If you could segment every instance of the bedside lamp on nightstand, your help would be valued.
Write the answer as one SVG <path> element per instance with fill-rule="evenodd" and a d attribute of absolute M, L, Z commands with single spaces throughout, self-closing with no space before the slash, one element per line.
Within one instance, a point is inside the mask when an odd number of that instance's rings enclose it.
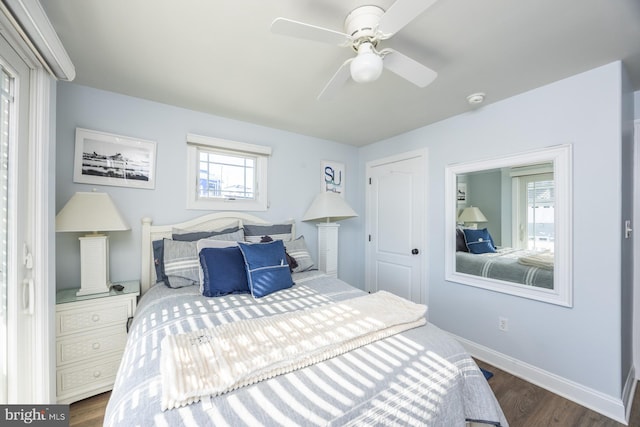
<path fill-rule="evenodd" d="M 109 253 L 108 236 L 97 232 L 114 231 L 121 231 L 130 229 L 108 194 L 97 192 L 76 192 L 56 217 L 56 232 L 90 232 L 79 238 L 81 251 L 81 286 L 77 294 L 78 296 L 109 292 L 110 285 L 109 278 Z"/>
<path fill-rule="evenodd" d="M 338 230 L 339 224 L 330 221 L 336 221 L 359 216 L 355 212 L 339 194 L 332 192 L 322 192 L 316 196 L 311 205 L 303 217 L 302 221 L 326 221 L 317 224 L 318 230 L 318 267 L 329 275 L 337 276 L 338 250 Z"/>
<path fill-rule="evenodd" d="M 478 207 L 471 206 L 465 208 L 461 213 L 458 218 L 458 222 L 464 223 L 465 227 L 470 228 L 477 228 L 477 224 L 481 222 L 487 222 L 488 220 Z"/>

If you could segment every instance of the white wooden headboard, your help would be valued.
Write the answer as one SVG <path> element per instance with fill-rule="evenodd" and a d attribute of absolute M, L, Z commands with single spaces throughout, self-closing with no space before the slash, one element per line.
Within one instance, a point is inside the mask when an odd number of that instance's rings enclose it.
<path fill-rule="evenodd" d="M 250 214 L 239 212 L 217 212 L 208 214 L 180 223 L 157 226 L 152 225 L 152 219 L 148 217 L 142 218 L 142 236 L 141 245 L 142 249 L 141 260 L 141 294 L 143 294 L 156 283 L 156 276 L 152 242 L 164 238 L 171 238 L 173 230 L 176 229 L 187 231 L 205 231 L 219 229 L 236 226 L 242 227 L 243 223 L 254 224 L 270 224 L 263 219 Z M 292 222 L 292 236 L 296 236 L 295 231 L 295 222 Z"/>

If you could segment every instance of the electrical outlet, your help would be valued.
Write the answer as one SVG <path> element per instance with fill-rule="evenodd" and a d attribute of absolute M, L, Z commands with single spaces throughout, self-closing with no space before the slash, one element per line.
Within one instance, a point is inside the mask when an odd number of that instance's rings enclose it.
<path fill-rule="evenodd" d="M 499 330 L 504 331 L 508 331 L 508 319 L 505 317 L 499 317 L 498 326 Z"/>

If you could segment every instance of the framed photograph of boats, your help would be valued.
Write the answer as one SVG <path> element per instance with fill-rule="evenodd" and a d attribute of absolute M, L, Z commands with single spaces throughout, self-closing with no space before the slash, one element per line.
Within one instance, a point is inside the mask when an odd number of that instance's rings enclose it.
<path fill-rule="evenodd" d="M 150 189 L 155 188 L 155 180 L 156 142 L 80 128 L 76 128 L 74 171 L 74 182 L 99 185 L 106 185 Z"/>

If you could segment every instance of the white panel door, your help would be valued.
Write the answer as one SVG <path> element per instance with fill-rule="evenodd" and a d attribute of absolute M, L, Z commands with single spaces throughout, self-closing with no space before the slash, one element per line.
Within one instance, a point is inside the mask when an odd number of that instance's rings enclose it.
<path fill-rule="evenodd" d="M 425 219 L 424 204 L 426 155 L 412 155 L 385 160 L 368 165 L 369 181 L 367 199 L 368 246 L 367 255 L 367 289 L 371 292 L 385 290 L 418 303 L 425 303 L 423 292 L 423 264 L 425 247 L 424 227 Z"/>

